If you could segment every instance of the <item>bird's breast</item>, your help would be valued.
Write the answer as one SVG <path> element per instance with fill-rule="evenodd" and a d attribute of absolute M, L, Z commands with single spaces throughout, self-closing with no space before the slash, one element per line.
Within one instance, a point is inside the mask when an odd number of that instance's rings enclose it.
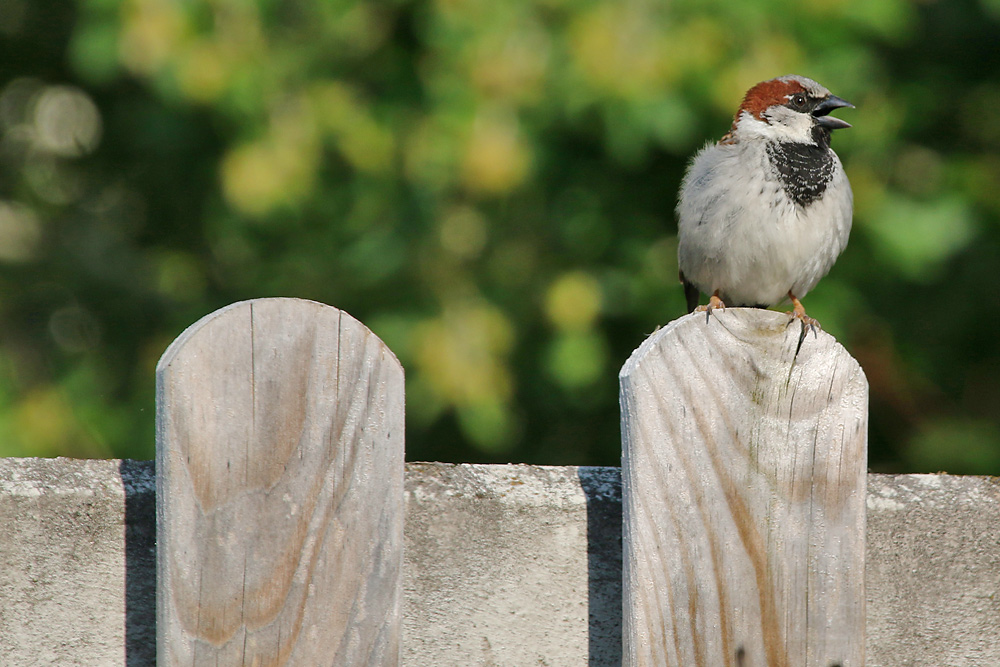
<path fill-rule="evenodd" d="M 836 158 L 829 148 L 810 144 L 791 142 L 768 142 L 766 152 L 771 167 L 776 174 L 787 196 L 797 205 L 805 207 L 822 197 L 833 178 L 836 167 Z"/>

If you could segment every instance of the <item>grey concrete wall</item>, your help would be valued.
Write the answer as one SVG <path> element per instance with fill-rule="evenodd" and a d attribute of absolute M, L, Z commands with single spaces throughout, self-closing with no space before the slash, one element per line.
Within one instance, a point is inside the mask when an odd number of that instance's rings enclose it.
<path fill-rule="evenodd" d="M 620 477 L 615 468 L 408 464 L 406 481 L 407 503 L 403 664 L 410 667 L 610 666 L 620 661 Z M 153 472 L 151 462 L 24 459 L 0 459 L 0 665 L 154 665 L 155 520 Z M 868 476 L 868 667 L 979 667 L 1000 665 L 1000 479 L 936 475 Z"/>

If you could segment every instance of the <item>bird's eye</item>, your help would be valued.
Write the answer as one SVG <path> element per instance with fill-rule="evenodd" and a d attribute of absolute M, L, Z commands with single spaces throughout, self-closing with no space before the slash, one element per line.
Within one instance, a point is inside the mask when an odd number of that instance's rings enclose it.
<path fill-rule="evenodd" d="M 792 104 L 796 107 L 800 108 L 804 107 L 806 103 L 806 97 L 802 94 L 795 94 L 792 99 Z"/>

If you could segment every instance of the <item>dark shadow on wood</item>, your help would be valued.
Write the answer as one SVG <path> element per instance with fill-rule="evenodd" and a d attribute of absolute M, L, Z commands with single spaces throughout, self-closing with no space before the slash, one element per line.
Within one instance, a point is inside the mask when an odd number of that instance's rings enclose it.
<path fill-rule="evenodd" d="M 589 654 L 588 667 L 620 667 L 622 660 L 622 514 L 620 469 L 609 467 L 579 467 L 577 474 L 586 499 L 589 588 Z"/>
<path fill-rule="evenodd" d="M 122 460 L 119 467 L 125 494 L 125 663 L 127 667 L 151 667 L 156 665 L 155 599 L 156 595 L 156 547 L 155 480 L 154 465 L 152 461 Z"/>

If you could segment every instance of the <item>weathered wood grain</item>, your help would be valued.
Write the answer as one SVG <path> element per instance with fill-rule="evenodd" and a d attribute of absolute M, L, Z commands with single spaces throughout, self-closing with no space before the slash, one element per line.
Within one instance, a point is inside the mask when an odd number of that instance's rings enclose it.
<path fill-rule="evenodd" d="M 403 371 L 388 348 L 358 321 L 333 307 L 297 299 L 259 299 L 222 308 L 191 326 L 166 350 L 157 368 L 157 651 L 160 665 L 399 665 L 403 508 Z"/>
<path fill-rule="evenodd" d="M 867 383 L 861 368 L 831 336 L 809 334 L 796 356 L 800 327 L 781 313 L 752 309 L 728 309 L 683 317 L 651 335 L 623 366 L 620 376 L 623 444 L 623 550 L 624 664 L 628 666 L 741 667 L 862 667 L 864 659 L 865 598 L 864 582 Z"/>

